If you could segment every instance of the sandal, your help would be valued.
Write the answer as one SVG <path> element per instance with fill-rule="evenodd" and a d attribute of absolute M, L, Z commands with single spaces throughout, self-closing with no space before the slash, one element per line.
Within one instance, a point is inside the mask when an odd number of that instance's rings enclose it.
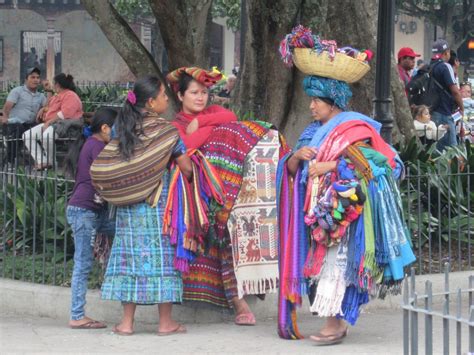
<path fill-rule="evenodd" d="M 116 325 L 112 328 L 112 332 L 117 335 L 124 336 L 130 336 L 134 334 L 134 332 L 133 331 L 129 332 L 122 331 L 117 328 L 117 325 Z"/>
<path fill-rule="evenodd" d="M 182 334 L 187 333 L 187 331 L 186 327 L 182 324 L 178 324 L 177 328 L 171 331 L 163 332 L 158 331 L 157 335 L 160 336 L 167 336 L 177 334 Z"/>
<path fill-rule="evenodd" d="M 310 336 L 310 339 L 314 341 L 316 345 L 321 346 L 329 345 L 333 345 L 341 343 L 348 333 L 348 329 L 347 327 L 344 331 L 334 334 L 328 335 L 324 335 L 320 333 Z"/>
<path fill-rule="evenodd" d="M 236 315 L 234 323 L 237 325 L 244 326 L 253 326 L 256 324 L 256 320 L 254 314 L 250 312 L 248 313 L 244 313 Z"/>
<path fill-rule="evenodd" d="M 88 322 L 80 325 L 74 325 L 76 326 L 70 325 L 71 330 L 72 329 L 102 329 L 107 327 L 107 325 L 106 324 L 99 321 L 92 320 Z"/>

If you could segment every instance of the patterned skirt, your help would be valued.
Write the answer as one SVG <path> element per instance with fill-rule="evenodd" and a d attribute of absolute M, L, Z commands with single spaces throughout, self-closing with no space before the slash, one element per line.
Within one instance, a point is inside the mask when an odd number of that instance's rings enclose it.
<path fill-rule="evenodd" d="M 177 303 L 182 301 L 183 286 L 180 272 L 176 270 L 173 265 L 175 250 L 171 245 L 168 237 L 162 235 L 162 228 L 163 212 L 168 191 L 167 189 L 168 183 L 166 175 L 163 182 L 165 187 L 162 192 L 158 206 L 154 209 L 144 202 L 130 206 L 118 207 L 116 219 L 116 232 L 102 288 L 102 300 L 115 300 L 127 303 L 148 304 L 154 304 L 171 302 Z"/>

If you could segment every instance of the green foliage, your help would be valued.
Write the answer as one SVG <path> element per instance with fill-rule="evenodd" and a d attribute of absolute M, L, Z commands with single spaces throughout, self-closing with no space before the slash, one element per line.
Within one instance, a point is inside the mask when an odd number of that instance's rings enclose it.
<path fill-rule="evenodd" d="M 69 195 L 73 186 L 73 182 L 65 179 L 61 176 L 55 176 L 53 172 L 44 173 L 43 175 L 29 176 L 23 167 L 16 171 L 17 181 L 3 183 L 4 188 L 0 193 L 0 225 L 3 237 L 0 244 L 0 249 L 6 256 L 2 259 L 0 270 L 8 277 L 20 280 L 57 285 L 68 285 L 72 274 L 74 245 L 71 232 L 66 219 L 66 208 Z M 90 276 L 89 288 L 100 288 L 103 270 L 96 262 Z"/>
<path fill-rule="evenodd" d="M 0 264 L 5 276 L 12 279 L 58 286 L 70 286 L 74 261 L 70 259 L 65 262 L 59 261 L 55 262 L 47 255 L 24 255 L 18 254 L 14 256 L 9 252 Z M 89 276 L 88 287 L 90 289 L 100 288 L 103 278 L 103 271 L 99 264 L 95 262 Z"/>
<path fill-rule="evenodd" d="M 227 27 L 231 29 L 234 33 L 240 29 L 241 0 L 213 0 L 212 14 L 213 18 L 221 17 L 226 18 L 226 23 Z"/>
<path fill-rule="evenodd" d="M 121 16 L 125 18 L 129 22 L 137 22 L 141 21 L 148 22 L 152 22 L 154 16 L 150 7 L 149 1 L 143 0 L 116 0 L 112 3 Z M 240 29 L 240 14 L 241 0 L 214 0 L 212 6 L 211 13 L 213 18 L 221 17 L 226 19 L 227 26 L 234 32 Z"/>
<path fill-rule="evenodd" d="M 439 236 L 445 241 L 455 241 L 465 246 L 469 243 L 474 243 L 473 233 L 474 227 L 474 213 L 472 209 L 472 201 L 474 201 L 474 188 L 472 190 L 474 165 L 474 148 L 469 143 L 449 148 L 442 153 L 436 152 L 434 146 L 428 147 L 421 145 L 416 139 L 412 139 L 401 151 L 400 155 L 407 167 L 407 179 L 401 183 L 401 189 L 404 211 L 408 211 L 407 216 L 409 226 L 414 235 L 414 243 L 417 247 L 422 246 L 431 239 L 436 241 Z"/>
<path fill-rule="evenodd" d="M 44 253 L 52 257 L 56 249 L 55 259 L 59 260 L 70 254 L 72 250 L 71 232 L 67 225 L 65 213 L 68 197 L 73 185 L 71 181 L 55 177 L 54 173 L 50 171 L 41 176 L 29 176 L 23 168 L 18 168 L 15 181 L 4 183 L 4 188 L 0 193 L 0 205 L 3 211 L 0 215 L 0 228 L 2 228 L 3 244 L 10 250 L 17 251 L 23 250 L 29 253 Z"/>
<path fill-rule="evenodd" d="M 459 45 L 467 38 L 474 35 L 474 8 L 472 5 L 472 0 L 416 0 L 410 1 L 396 0 L 396 8 L 401 12 L 416 17 L 426 19 L 436 26 L 441 26 L 446 33 L 446 26 L 452 26 L 455 38 L 454 39 Z M 455 43 L 449 43 L 456 49 Z"/>
<path fill-rule="evenodd" d="M 83 106 L 83 112 L 93 112 L 99 107 L 105 104 L 121 106 L 125 98 L 127 90 L 119 85 L 105 83 L 100 86 L 86 86 L 81 88 L 77 88 L 77 93 L 81 99 Z"/>
<path fill-rule="evenodd" d="M 153 15 L 148 1 L 144 0 L 115 0 L 113 3 L 114 6 L 122 17 L 123 17 L 129 22 L 146 21 L 153 17 Z"/>

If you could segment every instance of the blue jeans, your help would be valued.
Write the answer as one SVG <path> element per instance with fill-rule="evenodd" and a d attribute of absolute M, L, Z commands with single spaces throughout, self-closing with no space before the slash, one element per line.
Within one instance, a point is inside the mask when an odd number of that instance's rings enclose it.
<path fill-rule="evenodd" d="M 431 116 L 432 120 L 436 123 L 437 126 L 442 125 L 448 125 L 448 132 L 438 141 L 437 146 L 438 150 L 442 151 L 448 146 L 452 146 L 457 145 L 456 129 L 453 118 L 449 115 L 445 115 L 437 112 L 433 112 Z"/>
<path fill-rule="evenodd" d="M 74 255 L 74 264 L 71 285 L 71 320 L 79 320 L 85 317 L 84 307 L 86 303 L 86 297 L 88 277 L 93 265 L 93 250 L 92 241 L 94 240 L 96 233 L 101 233 L 114 236 L 115 232 L 115 220 L 108 219 L 108 209 L 103 209 L 99 211 L 95 211 L 83 208 L 72 206 L 68 206 L 66 212 L 67 216 L 67 220 L 72 230 L 74 241 L 75 250 Z"/>

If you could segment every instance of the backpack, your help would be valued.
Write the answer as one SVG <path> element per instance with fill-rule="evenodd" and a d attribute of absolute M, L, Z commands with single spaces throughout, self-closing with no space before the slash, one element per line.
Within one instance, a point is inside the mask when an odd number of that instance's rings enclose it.
<path fill-rule="evenodd" d="M 407 85 L 406 89 L 410 106 L 415 105 L 425 105 L 429 107 L 431 112 L 435 110 L 439 105 L 441 99 L 441 95 L 445 94 L 452 98 L 452 95 L 436 80 L 432 74 L 433 69 L 440 63 L 442 63 L 441 61 L 420 69 L 417 73 Z"/>

